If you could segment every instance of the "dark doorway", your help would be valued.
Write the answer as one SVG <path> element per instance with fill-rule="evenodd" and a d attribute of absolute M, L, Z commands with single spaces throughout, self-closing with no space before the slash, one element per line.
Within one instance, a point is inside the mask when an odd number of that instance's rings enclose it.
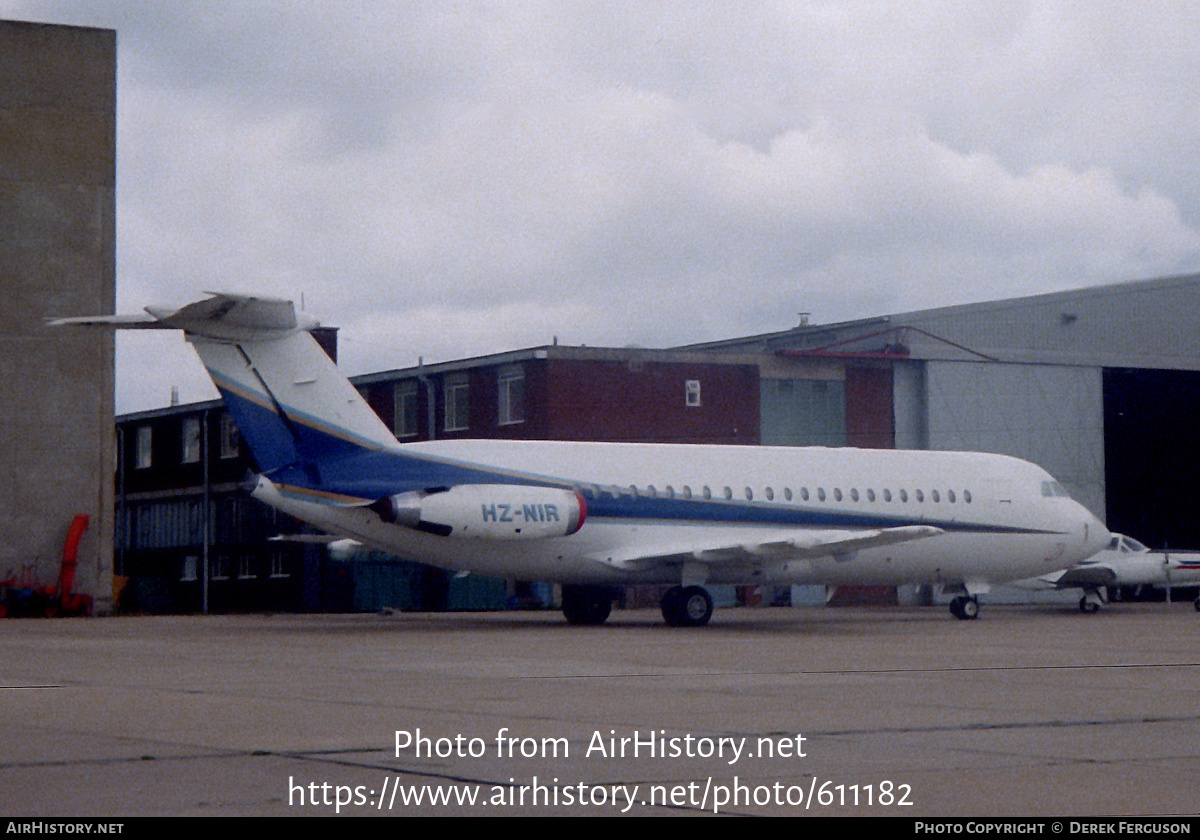
<path fill-rule="evenodd" d="M 1131 535 L 1153 549 L 1200 549 L 1200 437 L 1195 430 L 1200 414 L 1200 372 L 1114 368 L 1103 371 L 1106 502 L 1107 524 L 1110 530 Z"/>

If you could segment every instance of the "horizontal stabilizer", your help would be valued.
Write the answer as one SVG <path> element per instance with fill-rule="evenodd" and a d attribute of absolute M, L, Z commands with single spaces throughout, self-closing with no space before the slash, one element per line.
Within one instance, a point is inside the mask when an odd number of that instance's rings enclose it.
<path fill-rule="evenodd" d="M 49 326 L 88 326 L 121 329 L 179 329 L 189 335 L 221 340 L 245 341 L 279 338 L 294 332 L 311 330 L 320 324 L 305 313 L 297 313 L 292 301 L 254 296 L 222 293 L 209 293 L 211 297 L 179 308 L 148 306 L 145 314 L 59 318 L 49 321 Z"/>
<path fill-rule="evenodd" d="M 53 327 L 70 326 L 103 327 L 115 329 L 175 329 L 168 325 L 147 314 L 126 314 L 128 315 L 90 316 L 72 317 L 49 319 L 46 324 Z"/>

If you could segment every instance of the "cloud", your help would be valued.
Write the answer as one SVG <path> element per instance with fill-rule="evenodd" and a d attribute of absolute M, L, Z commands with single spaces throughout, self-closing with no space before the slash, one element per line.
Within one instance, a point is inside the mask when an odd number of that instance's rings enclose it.
<path fill-rule="evenodd" d="M 118 283 L 122 307 L 189 299 L 205 288 L 248 290 L 304 298 L 310 310 L 342 327 L 347 363 L 387 367 L 548 342 L 661 346 L 784 328 L 807 310 L 817 322 L 1200 270 L 1200 102 L 1190 89 L 1200 67 L 1200 14 L 1191 3 L 1165 2 L 1135 9 L 1106 4 L 1001 2 L 970 9 L 947 3 L 812 2 L 751 4 L 383 4 L 111 2 L 0 2 L 0 14 L 119 29 Z M 150 379 L 133 354 L 120 362 L 121 379 Z"/>

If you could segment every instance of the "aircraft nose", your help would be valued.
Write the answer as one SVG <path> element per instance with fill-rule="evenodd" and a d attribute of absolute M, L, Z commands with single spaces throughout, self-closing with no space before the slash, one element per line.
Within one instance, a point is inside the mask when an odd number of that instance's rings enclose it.
<path fill-rule="evenodd" d="M 1085 553 L 1084 558 L 1089 557 L 1102 550 L 1107 546 L 1111 539 L 1111 534 L 1105 525 L 1089 511 L 1083 508 L 1082 537 L 1083 535 L 1082 547 Z"/>

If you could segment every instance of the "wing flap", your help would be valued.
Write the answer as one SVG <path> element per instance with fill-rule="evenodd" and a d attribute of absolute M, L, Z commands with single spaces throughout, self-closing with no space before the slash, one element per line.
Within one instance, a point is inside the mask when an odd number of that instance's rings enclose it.
<path fill-rule="evenodd" d="M 635 546 L 616 552 L 606 552 L 590 559 L 623 569 L 644 569 L 656 566 L 697 562 L 714 565 L 765 559 L 782 561 L 826 557 L 843 559 L 857 551 L 932 537 L 944 532 L 938 527 L 917 525 L 865 530 L 822 530 L 802 529 L 767 532 L 754 539 L 724 542 L 698 540 L 684 544 Z"/>

